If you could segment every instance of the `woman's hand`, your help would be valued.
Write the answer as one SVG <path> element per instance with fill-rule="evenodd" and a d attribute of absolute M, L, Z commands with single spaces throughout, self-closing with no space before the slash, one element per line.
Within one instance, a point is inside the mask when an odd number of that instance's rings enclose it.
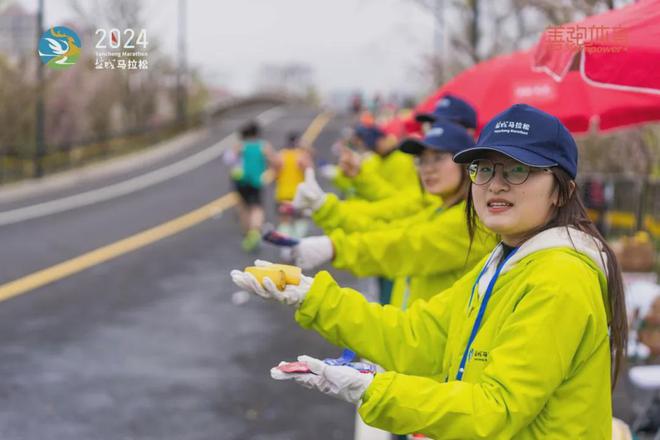
<path fill-rule="evenodd" d="M 342 145 L 338 164 L 343 173 L 346 177 L 353 178 L 359 174 L 361 170 L 361 159 L 359 155 L 350 149 Z"/>
<path fill-rule="evenodd" d="M 281 371 L 276 367 L 271 369 L 271 377 L 276 380 L 293 380 L 305 387 L 311 389 L 315 389 L 333 397 L 355 404 L 359 403 L 366 390 L 371 383 L 374 376 L 368 373 L 362 373 L 355 369 L 347 366 L 332 366 L 325 364 L 323 361 L 304 355 L 297 357 L 299 362 L 304 362 L 310 369 L 311 373 L 285 373 Z"/>
<path fill-rule="evenodd" d="M 274 282 L 267 277 L 263 278 L 263 286 L 252 274 L 238 270 L 232 270 L 231 275 L 232 281 L 239 287 L 244 290 L 255 294 L 267 299 L 274 299 L 282 303 L 299 307 L 304 299 L 312 284 L 313 278 L 301 275 L 299 284 L 295 285 L 287 284 L 283 290 L 279 290 L 276 286 Z M 254 264 L 260 267 L 267 267 L 273 263 L 262 260 L 256 260 Z"/>
<path fill-rule="evenodd" d="M 309 209 L 313 212 L 319 209 L 323 204 L 327 195 L 322 189 L 318 183 L 315 176 L 315 172 L 313 168 L 310 167 L 305 170 L 305 180 L 297 186 L 296 192 L 292 204 L 297 210 L 302 211 Z"/>
<path fill-rule="evenodd" d="M 296 266 L 300 267 L 305 270 L 310 270 L 320 266 L 333 260 L 334 256 L 334 246 L 331 240 L 328 236 L 314 236 L 302 238 L 299 244 L 293 247 L 292 252 Z"/>

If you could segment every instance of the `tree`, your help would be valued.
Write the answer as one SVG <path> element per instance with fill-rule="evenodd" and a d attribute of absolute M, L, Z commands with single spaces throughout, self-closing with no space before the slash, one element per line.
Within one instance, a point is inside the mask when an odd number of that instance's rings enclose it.
<path fill-rule="evenodd" d="M 441 29 L 448 44 L 447 50 L 437 50 L 444 45 L 436 45 L 435 54 L 424 61 L 426 65 L 423 70 L 430 73 L 434 88 L 459 72 L 481 61 L 497 55 L 527 48 L 533 45 L 540 35 L 548 26 L 557 25 L 572 21 L 610 9 L 614 6 L 614 0 L 578 0 L 570 2 L 558 2 L 554 0 L 501 0 L 495 1 L 473 0 L 409 0 L 433 16 L 436 26 Z"/>
<path fill-rule="evenodd" d="M 28 69 L 27 63 L 10 64 L 5 58 L 0 55 L 0 96 L 0 102 L 6 103 L 0 107 L 0 148 L 6 151 L 24 156 L 30 155 L 34 145 L 34 106 L 36 91 L 34 84 L 30 82 L 30 76 L 25 74 Z"/>

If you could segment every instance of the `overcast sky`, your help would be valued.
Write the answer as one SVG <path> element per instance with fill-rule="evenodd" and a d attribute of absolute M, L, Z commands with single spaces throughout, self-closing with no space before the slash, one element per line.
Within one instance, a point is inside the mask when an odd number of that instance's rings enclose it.
<path fill-rule="evenodd" d="M 322 1 L 298 0 L 253 0 L 239 1 L 217 0 L 188 0 L 188 53 L 190 64 L 201 69 L 207 80 L 226 84 L 233 89 L 246 92 L 255 85 L 258 69 L 263 63 L 302 62 L 310 65 L 314 70 L 316 83 L 324 93 L 335 90 L 351 91 L 356 88 L 387 93 L 393 90 L 415 91 L 429 85 L 420 84 L 420 76 L 416 73 L 421 68 L 423 57 L 429 55 L 433 46 L 433 20 L 429 13 L 421 9 L 411 0 L 344 0 Z M 145 0 L 147 5 L 149 33 L 156 34 L 175 58 L 177 11 L 177 0 Z M 46 0 L 45 25 L 55 25 L 72 17 L 69 0 Z M 36 10 L 37 0 L 20 0 L 27 9 Z"/>

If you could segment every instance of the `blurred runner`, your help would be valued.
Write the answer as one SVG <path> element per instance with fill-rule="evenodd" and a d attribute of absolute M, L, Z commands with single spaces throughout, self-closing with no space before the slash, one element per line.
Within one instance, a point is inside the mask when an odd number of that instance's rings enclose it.
<path fill-rule="evenodd" d="M 372 114 L 377 118 L 381 116 L 381 112 L 383 103 L 382 97 L 380 93 L 376 92 L 373 97 L 370 104 L 369 109 Z"/>
<path fill-rule="evenodd" d="M 362 110 L 363 105 L 362 102 L 362 97 L 360 92 L 355 92 L 351 98 L 350 109 L 352 115 L 354 119 L 357 119 Z"/>
<path fill-rule="evenodd" d="M 240 197 L 239 214 L 242 229 L 245 235 L 242 244 L 243 249 L 248 252 L 254 251 L 259 247 L 261 239 L 261 230 L 264 220 L 264 211 L 262 197 L 262 190 L 264 174 L 270 165 L 275 164 L 275 157 L 271 145 L 261 138 L 261 130 L 257 122 L 251 121 L 242 128 L 240 132 L 241 142 L 225 155 L 225 162 L 232 166 L 231 175 L 235 188 Z"/>
<path fill-rule="evenodd" d="M 301 238 L 306 234 L 307 222 L 296 213 L 291 203 L 295 195 L 297 186 L 304 181 L 304 170 L 312 165 L 311 155 L 308 149 L 301 145 L 298 133 L 290 132 L 285 147 L 278 152 L 276 158 L 276 181 L 275 196 L 278 214 L 278 231 L 295 238 Z M 287 254 L 282 256 L 285 260 L 289 259 Z M 288 251 L 288 248 L 283 248 L 283 251 Z"/>

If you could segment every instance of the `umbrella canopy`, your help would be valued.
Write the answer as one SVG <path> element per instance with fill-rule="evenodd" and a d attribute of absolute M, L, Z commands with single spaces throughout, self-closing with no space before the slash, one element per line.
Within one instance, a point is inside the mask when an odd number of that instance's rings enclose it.
<path fill-rule="evenodd" d="M 575 56 L 580 54 L 579 69 L 583 80 L 594 86 L 645 93 L 660 94 L 660 48 L 660 0 L 641 0 L 622 8 L 586 18 L 585 20 L 547 29 L 543 34 L 534 52 L 534 68 L 547 73 L 557 81 L 563 80 L 574 65 Z"/>
<path fill-rule="evenodd" d="M 418 105 L 415 110 L 419 113 L 432 111 L 437 101 L 446 93 L 451 93 L 465 100 L 476 108 L 478 115 L 478 130 L 494 116 L 515 103 L 526 103 L 557 116 L 572 133 L 583 133 L 592 129 L 607 130 L 660 119 L 660 96 L 596 88 L 585 83 L 576 71 L 568 72 L 562 82 L 556 82 L 546 74 L 532 70 L 532 51 L 519 51 L 480 63 L 459 74 Z"/>

